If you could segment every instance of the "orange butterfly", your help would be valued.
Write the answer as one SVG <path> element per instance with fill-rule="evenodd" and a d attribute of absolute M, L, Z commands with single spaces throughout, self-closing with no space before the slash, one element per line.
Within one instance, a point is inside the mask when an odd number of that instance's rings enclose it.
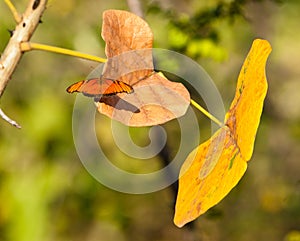
<path fill-rule="evenodd" d="M 73 84 L 65 90 L 69 93 L 79 92 L 86 96 L 92 97 L 107 96 L 114 95 L 118 93 L 131 93 L 133 92 L 133 88 L 129 85 L 123 82 L 116 80 L 108 79 L 104 79 L 100 77 L 101 78 L 95 78 L 87 80 L 83 80 Z"/>

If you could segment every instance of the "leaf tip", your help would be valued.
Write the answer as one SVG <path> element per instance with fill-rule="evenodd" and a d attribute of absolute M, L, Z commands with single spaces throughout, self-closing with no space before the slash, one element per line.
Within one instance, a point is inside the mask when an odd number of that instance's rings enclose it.
<path fill-rule="evenodd" d="M 271 44 L 269 43 L 270 42 L 264 39 L 255 39 L 253 42 L 253 47 L 257 47 L 259 49 L 263 49 L 269 54 L 272 50 Z"/>
<path fill-rule="evenodd" d="M 176 214 L 175 212 L 175 216 L 173 220 L 174 224 L 179 228 L 181 228 L 187 223 L 183 221 L 176 215 Z"/>

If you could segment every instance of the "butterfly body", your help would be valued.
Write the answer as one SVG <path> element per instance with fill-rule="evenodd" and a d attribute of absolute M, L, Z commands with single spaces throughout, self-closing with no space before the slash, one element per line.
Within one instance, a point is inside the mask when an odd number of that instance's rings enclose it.
<path fill-rule="evenodd" d="M 80 81 L 73 84 L 65 90 L 69 93 L 79 92 L 86 96 L 91 97 L 95 97 L 108 96 L 115 95 L 119 93 L 131 93 L 133 92 L 133 88 L 129 85 L 123 82 L 116 80 L 107 79 L 99 78 L 92 78 L 94 79 L 84 80 Z"/>

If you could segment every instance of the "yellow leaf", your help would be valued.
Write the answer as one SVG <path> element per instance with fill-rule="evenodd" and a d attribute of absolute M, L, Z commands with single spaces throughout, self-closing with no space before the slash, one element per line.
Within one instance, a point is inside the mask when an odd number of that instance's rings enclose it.
<path fill-rule="evenodd" d="M 202 144 L 190 153 L 181 169 L 179 181 L 179 187 L 175 210 L 174 222 L 179 228 L 193 220 L 221 201 L 239 181 L 245 172 L 247 167 L 247 162 L 251 158 L 253 150 L 254 142 L 262 111 L 264 99 L 267 91 L 267 83 L 265 75 L 265 66 L 267 58 L 271 51 L 271 45 L 265 40 L 256 39 L 253 43 L 252 47 L 242 67 L 238 80 L 235 97 L 225 118 L 225 125 L 214 134 L 209 140 Z"/>
<path fill-rule="evenodd" d="M 243 175 L 247 166 L 245 161 L 243 160 L 233 139 L 230 135 L 230 131 L 228 127 L 224 126 L 215 133 L 209 140 L 202 144 L 191 153 L 186 160 L 181 170 L 179 182 L 179 188 L 174 221 L 177 226 L 181 227 L 188 222 L 193 220 L 216 204 L 228 194 L 232 187 L 234 187 Z M 217 145 L 220 144 L 224 145 L 224 146 L 216 164 L 210 174 L 203 178 L 200 178 L 200 173 L 205 161 L 211 145 Z M 220 142 L 220 140 L 223 135 L 226 138 Z"/>
<path fill-rule="evenodd" d="M 247 161 L 251 158 L 253 150 L 254 142 L 257 129 L 258 128 L 263 107 L 263 103 L 267 92 L 267 82 L 265 74 L 265 67 L 267 59 L 271 51 L 271 47 L 268 41 L 258 39 L 253 42 L 252 47 L 244 63 L 239 75 L 235 97 L 225 118 L 225 122 L 229 127 L 236 141 L 242 155 Z"/>

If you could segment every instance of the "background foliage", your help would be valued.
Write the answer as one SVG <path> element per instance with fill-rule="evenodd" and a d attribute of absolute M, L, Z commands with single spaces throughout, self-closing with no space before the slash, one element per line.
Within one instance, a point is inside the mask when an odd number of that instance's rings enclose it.
<path fill-rule="evenodd" d="M 41 240 L 146 240 L 287 240 L 300 240 L 300 148 L 299 67 L 300 46 L 299 17 L 300 5 L 298 1 L 218 1 L 214 0 L 206 1 L 187 0 L 183 1 L 147 1 L 142 1 L 146 19 L 154 33 L 156 47 L 176 50 L 195 59 L 204 67 L 215 82 L 224 100 L 227 109 L 233 97 L 238 72 L 254 38 L 266 38 L 272 44 L 273 50 L 267 66 L 269 90 L 252 160 L 246 173 L 239 185 L 218 205 L 195 222 L 192 228 L 177 229 L 172 222 L 173 195 L 171 188 L 145 195 L 129 195 L 116 192 L 101 185 L 88 174 L 77 156 L 72 137 L 72 108 L 75 97 L 67 94 L 65 90 L 68 85 L 85 77 L 97 64 L 83 60 L 38 51 L 25 54 L 1 99 L 1 107 L 22 125 L 22 129 L 18 131 L 1 120 L 0 134 L 0 240 L 28 241 Z M 110 1 L 91 0 L 87 1 L 71 0 L 60 1 L 51 0 L 33 41 L 69 48 L 104 57 L 104 43 L 100 36 L 102 10 L 113 8 L 128 10 L 126 2 L 118 0 Z M 127 170 L 146 172 L 162 165 L 158 157 L 147 163 L 119 156 L 111 135 L 107 130 L 109 120 L 105 119 L 97 128 L 101 136 L 101 146 L 117 159 L 118 164 Z M 0 6 L 0 49 L 3 50 L 9 38 L 8 29 L 14 29 L 14 20 L 2 0 Z M 132 136 L 138 144 L 144 145 L 148 143 L 147 128 L 132 129 Z M 209 121 L 199 114 L 202 141 L 209 137 Z M 169 139 L 176 140 L 179 135 L 176 122 L 166 124 Z M 25 9 L 27 0 L 14 1 L 20 12 Z M 176 152 L 177 144 L 173 140 L 169 143 L 171 154 Z"/>

